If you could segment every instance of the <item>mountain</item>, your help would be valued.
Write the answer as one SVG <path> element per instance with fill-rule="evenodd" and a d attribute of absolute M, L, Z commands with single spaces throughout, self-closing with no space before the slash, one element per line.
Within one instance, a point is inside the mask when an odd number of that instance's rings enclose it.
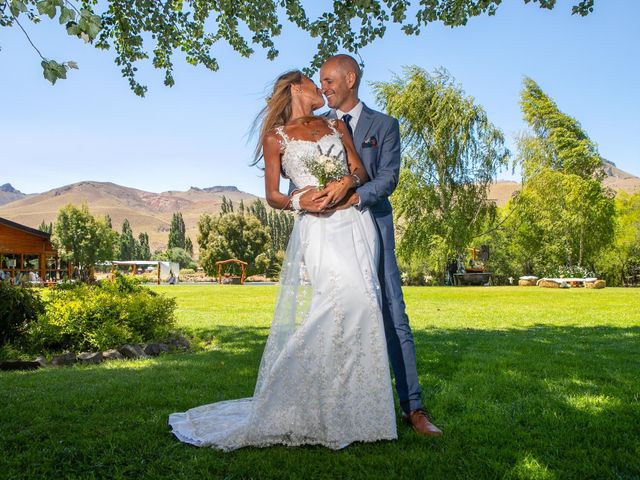
<path fill-rule="evenodd" d="M 516 191 L 520 190 L 521 185 L 519 182 L 504 180 L 498 180 L 492 184 L 489 188 L 488 198 L 495 201 L 496 205 L 500 207 L 504 206 Z"/>
<path fill-rule="evenodd" d="M 237 206 L 242 200 L 247 206 L 259 197 L 239 190 L 233 186 L 217 186 L 205 188 L 192 187 L 186 191 L 172 191 L 155 193 L 118 185 L 110 182 L 83 181 L 38 194 L 28 195 L 0 206 L 0 216 L 36 229 L 44 219 L 46 223 L 55 222 L 58 210 L 69 203 L 79 205 L 85 202 L 94 216 L 110 215 L 114 229 L 120 232 L 123 219 L 128 218 L 136 238 L 139 232 L 148 232 L 151 250 L 166 248 L 172 215 L 176 212 L 181 212 L 185 223 L 187 233 L 197 251 L 197 223 L 202 213 L 214 214 L 219 213 L 223 195 Z"/>
<path fill-rule="evenodd" d="M 0 205 L 2 205 L 22 198 L 27 195 L 15 189 L 10 183 L 5 183 L 4 185 L 0 185 Z"/>
<path fill-rule="evenodd" d="M 624 191 L 628 193 L 635 193 L 640 192 L 640 178 L 616 167 L 614 163 L 604 159 L 603 166 L 606 175 L 602 183 L 616 191 Z M 504 206 L 514 193 L 520 189 L 521 184 L 514 181 L 501 180 L 492 184 L 489 191 L 489 198 L 495 200 L 498 206 Z"/>
<path fill-rule="evenodd" d="M 606 176 L 604 182 L 604 184 L 612 188 L 617 191 L 620 190 L 630 193 L 640 192 L 640 178 L 636 176 L 617 168 L 613 162 L 605 160 L 603 165 Z"/>

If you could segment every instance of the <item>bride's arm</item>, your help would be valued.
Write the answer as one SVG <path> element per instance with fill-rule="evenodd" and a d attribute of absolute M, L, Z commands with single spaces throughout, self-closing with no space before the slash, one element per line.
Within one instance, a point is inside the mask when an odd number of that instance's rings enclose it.
<path fill-rule="evenodd" d="M 274 131 L 265 135 L 262 146 L 263 150 L 265 169 L 265 195 L 267 203 L 273 208 L 284 209 L 291 209 L 291 196 L 282 194 L 279 190 L 281 170 L 281 146 L 279 137 Z"/>
<path fill-rule="evenodd" d="M 265 195 L 267 202 L 271 207 L 281 209 L 293 210 L 291 201 L 294 194 L 306 191 L 311 189 L 315 190 L 315 187 L 309 186 L 300 189 L 296 189 L 289 195 L 284 195 L 279 191 L 281 171 L 281 150 L 280 137 L 274 132 L 266 134 L 263 143 L 263 151 L 265 167 Z M 306 202 L 300 202 L 303 209 L 310 211 L 320 211 L 319 202 Z"/>
<path fill-rule="evenodd" d="M 335 123 L 337 129 L 341 135 L 343 144 L 347 155 L 347 161 L 349 170 L 349 174 L 336 181 L 331 182 L 321 191 L 314 195 L 314 199 L 322 199 L 324 205 L 330 208 L 340 203 L 356 188 L 369 180 L 368 175 L 360 158 L 356 151 L 352 138 L 348 131 L 344 122 L 337 120 Z"/>

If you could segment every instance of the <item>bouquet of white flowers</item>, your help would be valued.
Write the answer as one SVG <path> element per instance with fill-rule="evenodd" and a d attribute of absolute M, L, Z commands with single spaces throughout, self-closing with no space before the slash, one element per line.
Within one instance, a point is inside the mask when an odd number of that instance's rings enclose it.
<path fill-rule="evenodd" d="M 341 150 L 337 156 L 332 154 L 333 144 L 325 154 L 318 144 L 318 155 L 307 158 L 304 163 L 312 175 L 318 179 L 319 184 L 318 188 L 322 189 L 328 182 L 339 179 L 348 174 L 347 163 L 345 159 L 344 150 Z"/>

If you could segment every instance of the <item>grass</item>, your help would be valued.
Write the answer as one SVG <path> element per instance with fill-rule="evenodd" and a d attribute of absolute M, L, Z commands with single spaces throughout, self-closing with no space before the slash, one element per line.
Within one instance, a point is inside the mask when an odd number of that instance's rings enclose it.
<path fill-rule="evenodd" d="M 154 287 L 178 300 L 180 326 L 202 340 L 200 351 L 137 361 L 112 362 L 99 365 L 0 374 L 0 478 L 14 479 L 33 478 L 147 478 L 151 479 L 258 478 L 462 478 L 583 479 L 587 478 L 640 479 L 640 290 L 619 289 L 591 290 L 548 290 L 521 287 L 465 288 L 406 288 L 405 297 L 415 337 L 423 399 L 433 419 L 446 433 L 441 440 L 424 439 L 400 424 L 398 441 L 353 445 L 337 453 L 320 447 L 248 449 L 227 453 L 182 444 L 173 437 L 167 424 L 168 414 L 202 404 L 251 395 L 275 300 L 276 287 L 203 286 Z"/>

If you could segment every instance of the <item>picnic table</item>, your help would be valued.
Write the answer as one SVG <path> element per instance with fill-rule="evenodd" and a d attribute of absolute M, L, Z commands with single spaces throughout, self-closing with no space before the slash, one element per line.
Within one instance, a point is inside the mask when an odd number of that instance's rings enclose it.
<path fill-rule="evenodd" d="M 490 284 L 491 278 L 492 273 L 488 272 L 466 272 L 462 273 L 453 273 L 454 283 L 456 286 L 469 285 L 474 285 L 478 286 L 483 285 Z"/>

